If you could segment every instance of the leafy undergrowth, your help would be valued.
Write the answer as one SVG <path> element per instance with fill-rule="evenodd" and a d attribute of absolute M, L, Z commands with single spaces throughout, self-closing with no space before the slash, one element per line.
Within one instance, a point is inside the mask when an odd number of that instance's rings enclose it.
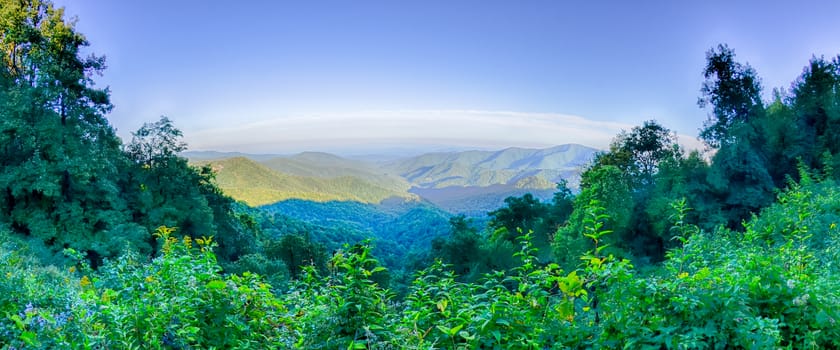
<path fill-rule="evenodd" d="M 520 242 L 521 266 L 510 271 L 490 273 L 476 283 L 458 282 L 448 266 L 438 262 L 418 273 L 405 299 L 397 300 L 376 282 L 384 271 L 365 243 L 349 246 L 334 255 L 325 274 L 310 268 L 286 292 L 276 292 L 256 274 L 223 275 L 212 252 L 212 238 L 175 238 L 168 227 L 157 231 L 161 253 L 149 262 L 129 252 L 93 271 L 83 264 L 67 269 L 40 266 L 29 258 L 24 245 L 7 240 L 0 251 L 0 347 L 7 349 L 37 348 L 104 349 L 162 348 L 167 349 L 303 348 L 308 349 L 532 349 L 599 348 L 668 349 L 696 348 L 819 349 L 840 347 L 840 280 L 837 267 L 840 194 L 834 183 L 810 183 L 806 180 L 779 195 L 779 201 L 746 224 L 745 234 L 720 229 L 708 234 L 685 222 L 685 202 L 676 202 L 673 231 L 681 244 L 658 269 L 642 274 L 627 261 L 603 254 L 608 217 L 596 201 L 587 208 L 581 235 L 592 243 L 577 269 L 565 272 L 556 264 L 540 264 L 527 233 Z M 78 253 L 68 250 L 70 257 L 81 258 Z"/>

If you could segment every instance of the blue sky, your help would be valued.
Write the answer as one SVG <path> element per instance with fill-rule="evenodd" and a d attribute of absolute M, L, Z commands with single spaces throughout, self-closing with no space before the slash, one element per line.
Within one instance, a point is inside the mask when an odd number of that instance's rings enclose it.
<path fill-rule="evenodd" d="M 653 118 L 681 134 L 695 137 L 708 113 L 696 107 L 706 50 L 719 43 L 729 43 L 741 61 L 750 63 L 760 74 L 768 97 L 773 87 L 789 87 L 812 55 L 840 55 L 840 2 L 832 1 L 398 1 L 161 1 L 64 0 L 55 2 L 80 19 L 76 27 L 90 39 L 92 52 L 107 56 L 109 69 L 96 82 L 110 87 L 115 108 L 109 118 L 123 138 L 144 123 L 165 114 L 175 121 L 193 149 L 277 153 L 307 150 L 346 151 L 403 144 L 424 147 L 497 148 L 509 146 L 543 146 L 573 142 L 604 148 L 614 133 Z"/>

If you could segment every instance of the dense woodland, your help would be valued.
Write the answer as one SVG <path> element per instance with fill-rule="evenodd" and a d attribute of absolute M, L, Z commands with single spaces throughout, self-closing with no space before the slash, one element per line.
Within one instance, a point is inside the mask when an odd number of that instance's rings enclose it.
<path fill-rule="evenodd" d="M 209 167 L 193 167 L 177 154 L 185 149 L 179 130 L 165 116 L 138 129 L 130 140 L 120 140 L 105 118 L 111 108 L 108 90 L 95 86 L 92 78 L 106 68 L 103 57 L 86 55 L 88 42 L 50 1 L 0 0 L 0 274 L 0 348 L 98 349 L 301 348 L 513 349 L 582 348 L 840 348 L 840 230 L 840 169 L 840 59 L 813 58 L 788 89 L 776 89 L 767 101 L 757 73 L 724 44 L 708 51 L 699 103 L 710 115 L 700 135 L 710 148 L 705 153 L 682 151 L 670 129 L 652 120 L 616 136 L 609 150 L 598 155 L 583 173 L 579 193 L 561 183 L 552 201 L 543 201 L 529 195 L 511 198 L 481 221 L 463 216 L 447 217 L 431 209 L 379 217 L 367 227 L 342 223 L 342 219 L 358 214 L 377 217 L 362 206 L 327 205 L 331 221 L 293 219 L 284 213 L 295 209 L 249 208 L 220 192 Z M 404 235 L 426 226 L 422 238 Z"/>

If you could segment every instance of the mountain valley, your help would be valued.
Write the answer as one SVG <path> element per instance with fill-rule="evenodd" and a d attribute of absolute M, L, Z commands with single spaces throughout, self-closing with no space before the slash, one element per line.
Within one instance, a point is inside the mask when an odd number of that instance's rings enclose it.
<path fill-rule="evenodd" d="M 479 216 L 499 206 L 506 197 L 532 193 L 536 198 L 550 199 L 558 182 L 565 181 L 570 188 L 575 189 L 579 186 L 579 174 L 596 153 L 596 149 L 574 144 L 568 144 L 543 149 L 511 148 L 495 151 L 436 152 L 378 162 L 345 158 L 337 155 L 319 152 L 306 152 L 293 155 L 251 155 L 239 153 L 204 152 L 185 152 L 184 156 L 196 165 L 209 165 L 215 170 L 218 184 L 227 194 L 252 206 L 266 205 L 293 199 L 309 200 L 317 202 L 340 201 L 354 201 L 367 204 L 378 204 L 390 199 L 408 202 L 427 202 L 451 213 Z"/>

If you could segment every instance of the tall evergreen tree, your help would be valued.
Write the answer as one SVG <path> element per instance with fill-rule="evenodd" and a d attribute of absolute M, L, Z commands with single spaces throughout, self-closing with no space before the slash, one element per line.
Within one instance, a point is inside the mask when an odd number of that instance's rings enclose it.
<path fill-rule="evenodd" d="M 36 238 L 54 247 L 70 246 L 89 251 L 94 257 L 115 249 L 107 232 L 124 219 L 125 202 L 120 199 L 116 181 L 119 164 L 120 142 L 103 116 L 111 109 L 107 89 L 95 88 L 91 77 L 104 69 L 104 59 L 96 56 L 82 57 L 81 51 L 88 43 L 83 35 L 76 31 L 73 22 L 65 20 L 63 9 L 56 9 L 49 1 L 27 1 L 1 0 L 0 5 L 0 77 L 2 90 L 0 104 L 0 189 L 3 193 L 0 203 L 1 218 L 17 232 Z"/>

